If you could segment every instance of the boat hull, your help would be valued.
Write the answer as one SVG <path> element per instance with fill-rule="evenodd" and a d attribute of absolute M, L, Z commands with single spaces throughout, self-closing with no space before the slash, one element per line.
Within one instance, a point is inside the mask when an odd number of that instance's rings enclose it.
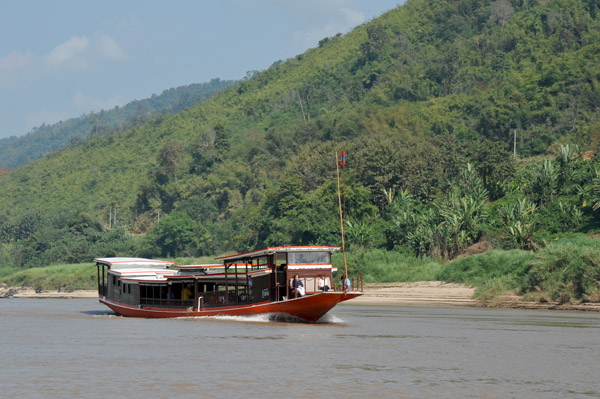
<path fill-rule="evenodd" d="M 99 301 L 107 306 L 118 314 L 129 317 L 154 318 L 197 317 L 226 316 L 239 316 L 263 314 L 283 314 L 311 322 L 315 322 L 324 315 L 338 303 L 360 296 L 362 292 L 322 292 L 298 298 L 275 302 L 266 302 L 250 304 L 242 304 L 212 308 L 169 308 L 144 305 L 133 306 L 110 300 L 104 297 L 99 297 Z"/>

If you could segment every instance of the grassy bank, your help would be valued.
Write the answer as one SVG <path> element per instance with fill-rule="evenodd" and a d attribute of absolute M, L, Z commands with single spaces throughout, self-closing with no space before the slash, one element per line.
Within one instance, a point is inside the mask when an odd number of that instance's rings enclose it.
<path fill-rule="evenodd" d="M 597 239 L 581 236 L 552 242 L 545 247 L 535 252 L 514 250 L 510 251 L 492 251 L 488 253 L 454 261 L 448 264 L 438 276 L 440 280 L 464 283 L 477 286 L 476 298 L 490 300 L 509 290 L 523 295 L 525 300 L 537 302 L 556 302 L 560 304 L 573 304 L 583 302 L 600 302 L 600 243 Z"/>
<path fill-rule="evenodd" d="M 429 259 L 425 259 L 417 258 L 411 255 L 394 251 L 388 251 L 380 249 L 372 250 L 356 250 L 347 252 L 347 259 L 348 271 L 350 276 L 355 276 L 362 273 L 363 277 L 365 283 L 396 282 L 432 281 L 437 279 L 437 276 L 443 268 L 442 262 Z M 343 256 L 341 252 L 337 252 L 333 254 L 332 263 L 339 268 L 337 274 L 340 277 L 344 269 Z"/>
<path fill-rule="evenodd" d="M 560 304 L 574 304 L 582 302 L 600 302 L 600 240 L 581 235 L 548 243 L 545 247 L 535 252 L 519 250 L 495 250 L 485 253 L 457 259 L 446 263 L 428 259 L 419 259 L 399 253 L 378 250 L 349 252 L 347 256 L 349 272 L 353 275 L 363 272 L 365 282 L 401 282 L 437 280 L 464 284 L 477 287 L 474 298 L 482 300 L 493 300 L 503 294 L 510 292 L 523 295 L 525 300 L 536 302 L 556 302 Z M 344 264 L 339 253 L 335 255 L 334 262 L 339 267 Z"/>
<path fill-rule="evenodd" d="M 87 263 L 83 264 L 60 264 L 37 268 L 33 268 L 22 270 L 11 268 L 0 268 L 0 281 L 10 287 L 30 287 L 37 290 L 58 290 L 67 292 L 78 290 L 92 290 L 97 289 L 97 270 L 94 263 Z"/>
<path fill-rule="evenodd" d="M 505 251 L 501 250 L 494 250 L 486 253 L 457 259 L 447 264 L 436 277 L 440 280 L 445 281 L 465 284 L 477 287 L 474 298 L 482 300 L 491 300 L 508 291 L 522 292 L 523 287 L 527 284 L 529 264 L 534 258 L 534 254 L 528 251 L 516 250 Z"/>

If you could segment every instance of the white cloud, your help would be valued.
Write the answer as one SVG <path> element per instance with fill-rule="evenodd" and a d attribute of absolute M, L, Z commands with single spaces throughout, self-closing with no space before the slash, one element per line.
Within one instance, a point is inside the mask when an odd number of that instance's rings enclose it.
<path fill-rule="evenodd" d="M 96 45 L 98 53 L 103 57 L 108 59 L 117 60 L 125 60 L 127 57 L 114 38 L 105 33 L 102 32 L 97 35 L 96 41 Z"/>
<path fill-rule="evenodd" d="M 7 86 L 10 82 L 14 82 L 16 78 L 16 74 L 24 68 L 30 65 L 34 57 L 32 53 L 26 51 L 25 53 L 13 51 L 13 52 L 6 56 L 0 59 L 0 87 Z"/>
<path fill-rule="evenodd" d="M 51 67 L 59 67 L 67 63 L 72 64 L 76 67 L 82 68 L 85 67 L 85 61 L 82 57 L 83 54 L 90 45 L 90 40 L 85 36 L 72 36 L 69 40 L 56 46 L 50 53 L 45 56 L 45 64 Z"/>
<path fill-rule="evenodd" d="M 65 42 L 58 45 L 44 57 L 44 65 L 54 68 L 68 67 L 72 69 L 85 70 L 87 66 L 95 62 L 91 58 L 113 60 L 125 60 L 127 56 L 113 37 L 103 32 L 100 32 L 95 35 L 93 40 L 85 36 L 73 36 Z"/>
<path fill-rule="evenodd" d="M 0 72 L 9 71 L 24 67 L 30 63 L 33 57 L 33 55 L 29 52 L 23 53 L 14 51 L 7 56 L 0 59 Z"/>
<path fill-rule="evenodd" d="M 346 17 L 346 24 L 348 25 L 348 29 L 352 28 L 365 22 L 365 17 L 364 13 L 356 10 L 352 10 L 347 8 L 342 8 L 341 11 Z"/>
<path fill-rule="evenodd" d="M 323 38 L 332 36 L 338 33 L 345 33 L 365 21 L 365 17 L 362 12 L 346 8 L 341 8 L 336 13 L 335 20 L 328 23 L 322 26 L 316 27 L 310 30 L 304 31 L 296 31 L 293 36 L 295 40 L 304 42 L 305 46 L 310 47 L 314 46 Z"/>

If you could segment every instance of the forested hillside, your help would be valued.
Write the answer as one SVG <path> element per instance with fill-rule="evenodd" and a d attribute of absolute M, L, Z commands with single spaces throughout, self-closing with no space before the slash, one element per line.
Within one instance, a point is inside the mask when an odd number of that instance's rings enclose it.
<path fill-rule="evenodd" d="M 270 68 L 196 106 L 52 154 L 0 177 L 0 263 L 23 267 L 42 265 L 55 261 L 80 261 L 101 255 L 194 256 L 283 244 L 340 244 L 336 183 L 336 153 L 346 149 L 345 206 L 347 210 L 347 242 L 350 249 L 373 248 L 422 257 L 453 259 L 474 243 L 487 241 L 497 248 L 537 249 L 566 234 L 599 232 L 600 180 L 598 150 L 600 146 L 600 14 L 597 1 L 555 0 L 541 1 L 411 0 L 345 35 L 324 38 L 317 47 L 289 60 L 275 62 Z"/>
<path fill-rule="evenodd" d="M 159 114 L 175 113 L 206 100 L 219 91 L 237 84 L 237 81 L 222 81 L 218 79 L 214 79 L 207 83 L 183 86 L 166 90 L 159 95 L 153 95 L 148 99 L 133 101 L 122 107 L 118 106 L 112 109 L 89 114 L 59 122 L 52 125 L 43 125 L 23 136 L 0 139 L 0 168 L 14 168 L 37 159 L 55 150 L 78 145 L 89 136 L 96 137 L 108 135 L 120 130 L 126 130 L 136 125 L 145 123 Z"/>

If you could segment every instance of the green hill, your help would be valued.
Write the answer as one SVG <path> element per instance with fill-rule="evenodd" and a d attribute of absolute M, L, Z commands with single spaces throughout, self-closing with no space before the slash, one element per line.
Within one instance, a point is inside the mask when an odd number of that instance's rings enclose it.
<path fill-rule="evenodd" d="M 93 255 L 134 254 L 153 256 L 193 256 L 279 244 L 339 243 L 335 153 L 347 150 L 346 208 L 348 215 L 348 240 L 350 247 L 394 249 L 415 255 L 452 259 L 472 243 L 487 238 L 500 248 L 532 248 L 557 233 L 597 231 L 598 216 L 592 207 L 600 198 L 594 188 L 596 160 L 584 161 L 582 150 L 597 150 L 600 143 L 600 64 L 600 23 L 597 1 L 553 0 L 545 1 L 440 1 L 411 0 L 345 35 L 324 38 L 317 47 L 286 61 L 279 61 L 252 78 L 213 96 L 210 100 L 171 115 L 165 115 L 105 137 L 92 138 L 77 147 L 60 150 L 0 177 L 0 261 L 22 267 L 57 261 L 89 260 Z M 521 162 L 511 156 L 516 131 L 516 151 Z M 555 159 L 544 163 L 535 156 Z"/>
<path fill-rule="evenodd" d="M 111 134 L 119 130 L 125 130 L 135 125 L 144 123 L 162 113 L 175 113 L 206 100 L 219 91 L 237 84 L 237 81 L 222 81 L 218 79 L 214 79 L 207 83 L 187 85 L 166 90 L 159 95 L 155 95 L 147 99 L 133 101 L 122 107 L 118 106 L 112 109 L 89 114 L 50 125 L 44 125 L 23 136 L 0 139 L 0 168 L 13 168 L 30 162 L 50 153 L 55 150 L 78 145 L 89 136 L 99 137 Z"/>

